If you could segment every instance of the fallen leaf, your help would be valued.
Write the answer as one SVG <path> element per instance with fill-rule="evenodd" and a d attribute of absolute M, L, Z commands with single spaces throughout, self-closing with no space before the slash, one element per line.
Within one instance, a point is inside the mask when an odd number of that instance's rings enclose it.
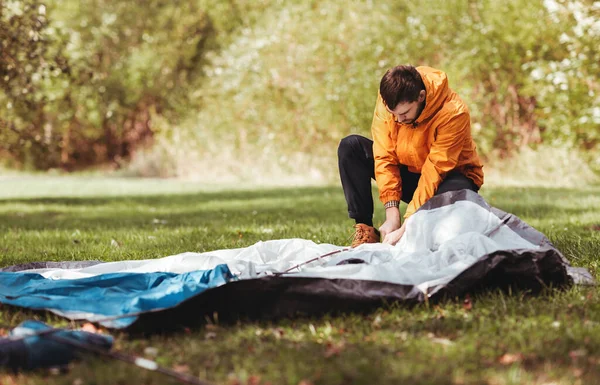
<path fill-rule="evenodd" d="M 588 361 L 590 364 L 599 365 L 600 365 L 600 358 L 596 357 L 588 357 Z"/>
<path fill-rule="evenodd" d="M 112 247 L 116 247 L 117 248 L 121 246 L 121 244 L 117 241 L 115 239 L 111 239 L 111 245 Z"/>
<path fill-rule="evenodd" d="M 284 336 L 285 332 L 283 328 L 276 328 L 271 330 L 276 339 L 278 340 L 282 338 Z"/>
<path fill-rule="evenodd" d="M 49 373 L 52 375 L 57 376 L 62 374 L 61 371 L 61 369 L 57 367 L 52 367 L 50 368 L 49 369 Z"/>
<path fill-rule="evenodd" d="M 5 385 L 13 385 L 17 384 L 17 383 L 15 379 L 12 375 L 8 376 L 0 376 L 0 384 Z"/>
<path fill-rule="evenodd" d="M 438 313 L 439 314 L 435 317 L 438 319 L 444 319 L 445 317 L 445 313 L 443 309 L 439 306 L 437 304 L 434 308 Z"/>
<path fill-rule="evenodd" d="M 444 338 L 431 338 L 431 340 L 432 342 L 446 346 L 450 346 L 454 344 L 454 342 L 448 339 Z"/>
<path fill-rule="evenodd" d="M 307 380 L 302 380 L 297 384 L 300 385 L 313 385 L 313 383 L 311 381 Z"/>
<path fill-rule="evenodd" d="M 252 375 L 248 378 L 247 385 L 260 385 L 260 377 L 256 375 Z"/>
<path fill-rule="evenodd" d="M 514 363 L 518 362 L 522 360 L 522 354 L 518 353 L 516 354 L 506 353 L 499 358 L 499 363 L 503 365 L 510 365 Z"/>
<path fill-rule="evenodd" d="M 184 364 L 180 364 L 182 365 L 174 365 L 173 368 L 174 371 L 182 373 L 188 373 L 190 370 L 189 366 Z"/>
<path fill-rule="evenodd" d="M 94 325 L 93 324 L 88 322 L 82 325 L 81 330 L 88 332 L 97 334 L 99 333 L 99 329 Z"/>
<path fill-rule="evenodd" d="M 382 320 L 381 316 L 379 315 L 377 315 L 372 322 L 373 327 L 380 327 Z"/>
<path fill-rule="evenodd" d="M 154 357 L 158 356 L 159 351 L 158 348 L 152 347 L 146 347 L 144 350 L 144 354 L 148 356 Z"/>
<path fill-rule="evenodd" d="M 217 337 L 217 333 L 213 332 L 207 332 L 205 335 L 205 339 L 215 339 Z"/>
<path fill-rule="evenodd" d="M 579 358 L 584 357 L 587 355 L 587 351 L 584 349 L 577 349 L 579 350 L 574 350 L 569 352 L 569 357 L 573 360 L 575 360 Z"/>
<path fill-rule="evenodd" d="M 466 296 L 463 302 L 463 308 L 465 311 L 469 311 L 472 310 L 473 305 L 471 300 L 469 294 L 466 294 Z"/>
<path fill-rule="evenodd" d="M 328 342 L 327 347 L 323 357 L 328 358 L 335 355 L 339 355 L 344 349 L 345 345 L 343 341 L 339 343 L 329 343 Z"/>

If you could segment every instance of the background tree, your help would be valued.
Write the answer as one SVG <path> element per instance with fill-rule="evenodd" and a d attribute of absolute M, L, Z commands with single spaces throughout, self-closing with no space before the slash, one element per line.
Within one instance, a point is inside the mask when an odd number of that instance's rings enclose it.
<path fill-rule="evenodd" d="M 179 167 L 201 169 L 207 163 L 216 169 L 240 170 L 239 163 L 278 164 L 293 170 L 297 160 L 317 169 L 329 168 L 339 139 L 352 132 L 368 135 L 377 85 L 385 69 L 400 63 L 435 66 L 446 70 L 453 88 L 466 100 L 471 109 L 473 128 L 482 155 L 508 157 L 524 149 L 541 145 L 577 149 L 592 161 L 600 143 L 600 50 L 600 2 L 587 0 L 511 0 L 500 2 L 488 0 L 411 1 L 351 2 L 344 4 L 331 0 L 317 2 L 221 0 L 168 1 L 82 0 L 77 2 L 24 0 L 3 2 L 0 7 L 0 34 L 2 41 L 0 108 L 0 159 L 16 167 L 35 169 L 61 168 L 70 170 L 98 164 L 123 165 L 143 148 L 160 175 L 180 175 Z"/>

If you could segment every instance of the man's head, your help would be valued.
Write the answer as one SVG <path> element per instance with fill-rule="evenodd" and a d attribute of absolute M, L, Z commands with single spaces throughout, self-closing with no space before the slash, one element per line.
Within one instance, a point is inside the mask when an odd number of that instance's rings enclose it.
<path fill-rule="evenodd" d="M 425 103 L 426 90 L 421 77 L 415 67 L 407 65 L 401 65 L 388 70 L 381 80 L 380 85 L 380 93 L 388 111 L 394 115 L 397 121 L 407 124 L 413 123 L 422 111 Z"/>

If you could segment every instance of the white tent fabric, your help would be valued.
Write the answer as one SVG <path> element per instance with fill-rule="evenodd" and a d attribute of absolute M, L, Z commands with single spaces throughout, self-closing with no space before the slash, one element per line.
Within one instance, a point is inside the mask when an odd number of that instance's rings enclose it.
<path fill-rule="evenodd" d="M 197 253 L 189 252 L 157 259 L 103 263 L 79 269 L 44 269 L 28 270 L 29 274 L 36 272 L 49 279 L 79 279 L 109 273 L 138 273 L 161 272 L 182 273 L 213 268 L 220 264 L 227 264 L 230 270 L 240 279 L 250 279 L 280 273 L 292 269 L 283 276 L 298 277 L 336 278 L 379 281 L 416 286 L 425 293 L 429 287 L 447 283 L 483 256 L 499 250 L 537 250 L 541 245 L 532 244 L 514 231 L 488 209 L 471 200 L 461 200 L 451 204 L 427 210 L 420 210 L 408 219 L 404 236 L 396 246 L 380 244 L 366 244 L 323 258 L 318 257 L 345 247 L 328 244 L 317 244 L 310 240 L 288 239 L 259 242 L 249 247 Z M 315 262 L 305 263 L 316 258 Z"/>

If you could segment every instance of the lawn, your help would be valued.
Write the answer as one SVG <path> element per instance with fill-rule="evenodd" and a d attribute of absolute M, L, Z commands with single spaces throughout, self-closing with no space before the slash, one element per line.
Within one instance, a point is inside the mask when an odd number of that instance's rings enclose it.
<path fill-rule="evenodd" d="M 391 304 L 371 313 L 282 320 L 275 322 L 239 321 L 236 325 L 211 323 L 205 327 L 173 334 L 142 337 L 115 333 L 117 350 L 154 359 L 160 364 L 217 384 L 542 384 L 600 384 L 600 290 L 594 287 L 575 287 L 565 291 L 550 291 L 540 294 L 491 292 L 474 296 L 467 305 L 462 299 L 408 308 Z M 261 240 L 300 237 L 324 243 L 348 245 L 352 223 L 348 218 L 340 186 L 271 188 L 222 187 L 166 180 L 109 179 L 86 177 L 23 177 L 0 180 L 0 266 L 43 260 L 118 260 L 156 258 L 186 251 L 204 251 L 247 246 Z M 600 186 L 572 188 L 512 188 L 484 187 L 482 194 L 492 205 L 515 214 L 548 236 L 573 265 L 586 267 L 597 277 L 600 252 Z M 43 371 L 18 376 L 0 371 L 0 384 L 169 384 L 177 381 L 116 361 L 87 357 L 62 373 Z M 30 317 L 63 326 L 68 323 L 55 316 L 0 307 L 0 324 L 13 326 Z M 382 222 L 382 210 L 378 210 L 375 222 Z"/>

